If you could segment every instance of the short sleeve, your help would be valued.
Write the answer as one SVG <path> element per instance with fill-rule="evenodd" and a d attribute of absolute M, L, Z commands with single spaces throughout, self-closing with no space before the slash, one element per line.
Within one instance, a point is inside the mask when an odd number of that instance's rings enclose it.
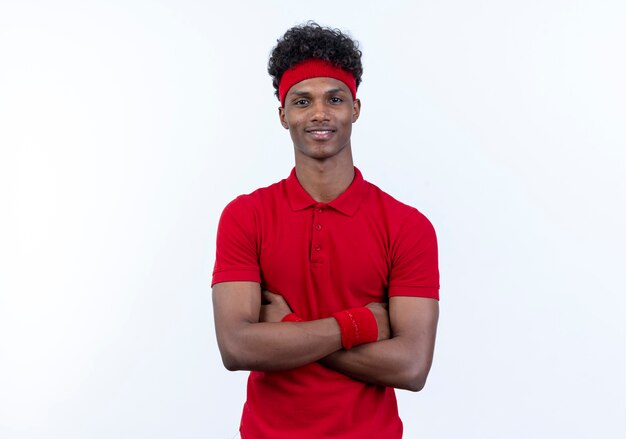
<path fill-rule="evenodd" d="M 251 211 L 246 205 L 244 197 L 239 197 L 226 206 L 221 216 L 218 227 L 216 243 L 216 257 L 211 286 L 221 282 L 242 281 L 261 282 L 257 244 L 255 220 Z"/>
<path fill-rule="evenodd" d="M 437 240 L 434 228 L 428 219 L 417 210 L 413 210 L 400 228 L 392 247 L 392 256 L 389 283 L 389 296 L 405 296 L 433 298 L 439 300 L 439 277 Z"/>

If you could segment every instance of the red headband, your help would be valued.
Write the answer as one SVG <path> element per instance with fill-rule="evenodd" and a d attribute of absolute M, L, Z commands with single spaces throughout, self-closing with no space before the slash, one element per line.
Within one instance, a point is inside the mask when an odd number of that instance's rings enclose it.
<path fill-rule="evenodd" d="M 286 94 L 293 85 L 304 80 L 316 77 L 328 77 L 336 79 L 345 83 L 350 90 L 354 99 L 356 99 L 356 80 L 353 74 L 324 60 L 315 58 L 311 58 L 303 61 L 293 66 L 284 72 L 279 83 L 279 97 L 282 107 L 284 105 Z"/>

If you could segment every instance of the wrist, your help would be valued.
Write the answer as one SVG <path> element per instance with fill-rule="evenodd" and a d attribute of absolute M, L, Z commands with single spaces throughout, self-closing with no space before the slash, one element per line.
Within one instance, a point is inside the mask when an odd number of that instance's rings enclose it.
<path fill-rule="evenodd" d="M 346 310 L 333 314 L 333 316 L 337 321 L 340 327 L 342 343 L 343 348 L 347 350 L 355 346 L 366 343 L 374 342 L 378 340 L 378 327 L 376 319 L 371 310 L 366 307 L 359 307 Z"/>
<path fill-rule="evenodd" d="M 301 322 L 304 320 L 302 319 L 294 313 L 293 312 L 286 315 L 282 318 L 281 322 Z"/>

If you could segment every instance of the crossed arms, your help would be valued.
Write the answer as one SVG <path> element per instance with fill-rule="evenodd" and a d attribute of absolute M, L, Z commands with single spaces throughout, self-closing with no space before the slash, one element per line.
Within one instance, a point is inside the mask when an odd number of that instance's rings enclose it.
<path fill-rule="evenodd" d="M 432 363 L 439 310 L 437 300 L 415 297 L 391 297 L 388 305 L 372 303 L 368 305 L 376 318 L 379 330 L 378 341 L 358 346 L 348 351 L 342 349 L 340 328 L 334 317 L 304 322 L 281 322 L 282 318 L 291 311 L 282 297 L 265 291 L 256 282 L 223 282 L 213 286 L 213 306 L 218 344 L 225 367 L 230 370 L 278 371 L 295 368 L 318 361 L 325 366 L 356 379 L 370 383 L 417 391 L 423 388 Z"/>

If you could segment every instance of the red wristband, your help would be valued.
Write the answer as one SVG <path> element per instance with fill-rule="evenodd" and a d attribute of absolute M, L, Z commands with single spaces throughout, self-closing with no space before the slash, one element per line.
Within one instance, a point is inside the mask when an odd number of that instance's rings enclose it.
<path fill-rule="evenodd" d="M 337 321 L 340 327 L 342 339 L 342 345 L 344 349 L 349 349 L 355 346 L 366 343 L 378 341 L 378 328 L 376 320 L 371 310 L 365 307 L 360 307 L 342 311 L 332 315 Z"/>
<path fill-rule="evenodd" d="M 286 315 L 285 315 L 281 321 L 282 322 L 302 322 L 303 320 L 294 313 L 290 313 Z"/>

